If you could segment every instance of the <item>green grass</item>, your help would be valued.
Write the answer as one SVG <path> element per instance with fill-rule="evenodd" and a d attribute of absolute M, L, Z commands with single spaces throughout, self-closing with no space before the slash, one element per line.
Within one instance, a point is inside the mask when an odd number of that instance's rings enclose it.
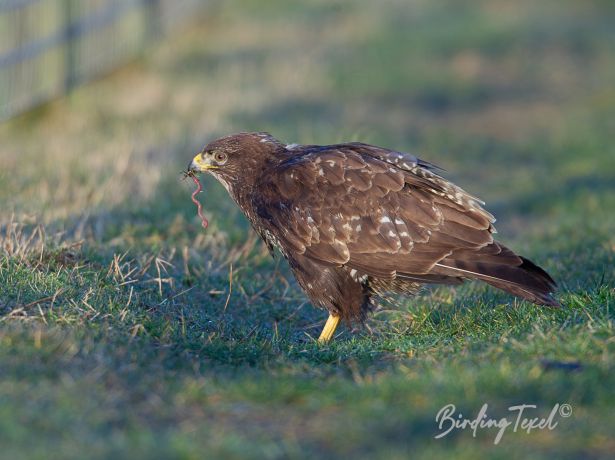
<path fill-rule="evenodd" d="M 254 0 L 219 4 L 202 23 L 177 35 L 137 63 L 52 104 L 0 126 L 0 453 L 7 458 L 340 458 L 608 458 L 615 449 L 615 389 L 613 310 L 615 295 L 615 124 L 614 8 L 608 1 L 507 1 L 263 2 Z M 561 309 L 540 308 L 479 284 L 428 289 L 395 310 L 378 311 L 362 329 L 342 327 L 335 341 L 323 347 L 314 342 L 327 315 L 311 307 L 282 260 L 272 260 L 220 185 L 207 177 L 202 201 L 212 225 L 203 232 L 189 198 L 192 184 L 180 181 L 180 171 L 207 139 L 239 130 L 268 130 L 287 142 L 316 143 L 358 140 L 410 151 L 447 169 L 447 176 L 487 201 L 487 208 L 496 214 L 500 240 L 545 267 L 559 281 Z M 497 430 L 459 431 L 437 440 L 436 413 L 449 402 L 470 419 L 487 403 L 491 418 L 510 417 L 508 406 L 536 404 L 535 416 L 546 417 L 555 403 L 571 404 L 573 412 L 552 430 L 506 433 L 498 446 L 493 443 Z"/>

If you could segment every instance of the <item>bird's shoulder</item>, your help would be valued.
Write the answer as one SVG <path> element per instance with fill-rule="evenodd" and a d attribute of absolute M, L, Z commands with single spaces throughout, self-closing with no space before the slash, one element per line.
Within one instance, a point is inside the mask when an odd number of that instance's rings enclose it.
<path fill-rule="evenodd" d="M 350 198 L 373 196 L 376 199 L 408 187 L 414 190 L 423 190 L 444 196 L 463 205 L 471 206 L 483 204 L 480 200 L 468 194 L 437 174 L 438 167 L 411 154 L 358 142 L 327 145 L 290 145 L 261 177 L 257 186 L 264 195 L 274 200 L 284 199 L 305 201 L 333 193 L 344 193 Z"/>
<path fill-rule="evenodd" d="M 409 153 L 359 142 L 349 142 L 329 145 L 310 145 L 288 144 L 281 157 L 281 161 L 276 166 L 281 170 L 319 164 L 324 161 L 333 161 L 341 164 L 345 163 L 352 169 L 371 167 L 379 168 L 384 163 L 406 171 L 410 171 L 418 167 L 437 171 L 440 168 Z"/>
<path fill-rule="evenodd" d="M 383 173 L 387 171 L 394 172 L 393 167 L 396 161 L 398 169 L 403 166 L 410 168 L 416 165 L 416 157 L 405 154 L 406 161 L 402 162 L 390 155 L 387 162 L 384 155 L 374 155 L 380 150 L 376 147 L 358 143 L 343 143 L 345 144 L 321 145 L 288 145 L 286 150 L 279 155 L 278 162 L 274 163 L 264 176 L 264 182 L 285 179 L 303 180 L 305 185 L 317 183 L 322 186 L 328 183 L 339 186 L 344 180 L 347 172 L 358 171 L 364 174 L 370 174 Z"/>

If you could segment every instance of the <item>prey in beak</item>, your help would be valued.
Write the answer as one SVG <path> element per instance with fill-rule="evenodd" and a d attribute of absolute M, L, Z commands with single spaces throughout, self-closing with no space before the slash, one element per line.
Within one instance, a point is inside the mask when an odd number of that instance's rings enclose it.
<path fill-rule="evenodd" d="M 194 160 L 188 165 L 188 167 L 183 173 L 183 179 L 190 177 L 196 185 L 196 190 L 192 193 L 191 198 L 192 202 L 197 206 L 197 213 L 202 223 L 202 227 L 206 229 L 208 226 L 208 221 L 203 214 L 201 202 L 197 199 L 197 195 L 202 191 L 202 186 L 196 174 L 202 171 L 197 164 L 195 167 Z M 199 155 L 195 156 L 195 160 L 201 156 Z"/>
<path fill-rule="evenodd" d="M 197 187 L 191 197 L 197 208 L 197 212 L 202 222 L 202 227 L 207 228 L 208 222 L 202 213 L 202 207 L 196 196 L 203 190 L 197 174 L 219 169 L 228 162 L 228 153 L 224 151 L 212 149 L 210 144 L 195 156 L 188 166 L 187 170 L 183 172 L 184 179 L 190 177 Z M 225 186 L 226 182 L 220 178 L 218 178 Z"/>

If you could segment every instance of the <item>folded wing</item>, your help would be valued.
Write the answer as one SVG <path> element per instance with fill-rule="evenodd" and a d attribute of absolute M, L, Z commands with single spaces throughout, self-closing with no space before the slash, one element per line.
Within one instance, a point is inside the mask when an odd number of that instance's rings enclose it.
<path fill-rule="evenodd" d="M 499 288 L 541 304 L 557 305 L 550 295 L 556 283 L 541 269 L 493 240 L 493 216 L 482 208 L 482 202 L 437 174 L 433 166 L 411 155 L 358 143 L 294 148 L 294 155 L 263 177 L 258 187 L 264 192 L 256 198 L 255 206 L 268 223 L 270 231 L 285 249 L 295 251 L 325 265 L 346 266 L 368 276 L 383 279 L 401 278 L 426 282 L 458 282 L 461 277 L 479 279 Z"/>

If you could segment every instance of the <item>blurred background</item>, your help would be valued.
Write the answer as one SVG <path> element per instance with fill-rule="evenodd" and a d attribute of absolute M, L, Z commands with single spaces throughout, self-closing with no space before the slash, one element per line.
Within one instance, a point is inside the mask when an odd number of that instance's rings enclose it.
<path fill-rule="evenodd" d="M 69 91 L 80 84 L 110 72 L 149 49 L 164 34 L 169 34 L 176 27 L 186 23 L 191 17 L 204 11 L 206 3 L 193 0 L 83 0 L 4 0 L 0 5 L 0 57 L 0 79 L 2 91 L 0 116 L 8 118 L 44 103 Z"/>
<path fill-rule="evenodd" d="M 197 458 L 203 447 L 220 454 L 274 458 L 286 455 L 370 455 L 402 458 L 440 453 L 491 454 L 492 438 L 473 439 L 467 432 L 451 444 L 433 444 L 433 418 L 441 403 L 464 400 L 477 411 L 485 394 L 504 407 L 513 402 L 555 402 L 567 396 L 582 405 L 572 428 L 533 437 L 516 437 L 500 455 L 606 456 L 613 451 L 612 428 L 612 313 L 615 237 L 615 3 L 609 0 L 385 0 L 381 1 L 185 0 L 0 0 L 0 285 L 0 368 L 7 380 L 0 382 L 0 448 L 17 456 L 29 451 L 34 458 L 51 445 L 67 459 L 86 448 L 103 457 L 134 447 L 134 454 Z M 474 285 L 433 290 L 397 313 L 376 316 L 370 323 L 381 335 L 343 333 L 340 347 L 328 355 L 305 344 L 306 335 L 315 336 L 325 316 L 307 305 L 284 264 L 270 259 L 220 184 L 206 177 L 201 198 L 211 226 L 203 232 L 190 199 L 193 184 L 179 174 L 205 142 L 237 131 L 268 131 L 286 143 L 366 142 L 413 153 L 445 169 L 444 175 L 487 202 L 487 208 L 498 217 L 499 238 L 550 271 L 560 284 L 568 310 L 554 314 L 526 305 L 510 311 L 508 296 Z M 544 355 L 582 360 L 589 370 L 576 376 L 543 376 L 535 359 Z M 300 382 L 326 380 L 326 390 Z M 25 392 L 34 399 L 27 407 L 18 402 Z M 431 400 L 432 382 L 438 382 L 439 399 Z M 39 419 L 49 409 L 52 421 Z M 490 370 L 480 366 L 492 357 Z"/>

